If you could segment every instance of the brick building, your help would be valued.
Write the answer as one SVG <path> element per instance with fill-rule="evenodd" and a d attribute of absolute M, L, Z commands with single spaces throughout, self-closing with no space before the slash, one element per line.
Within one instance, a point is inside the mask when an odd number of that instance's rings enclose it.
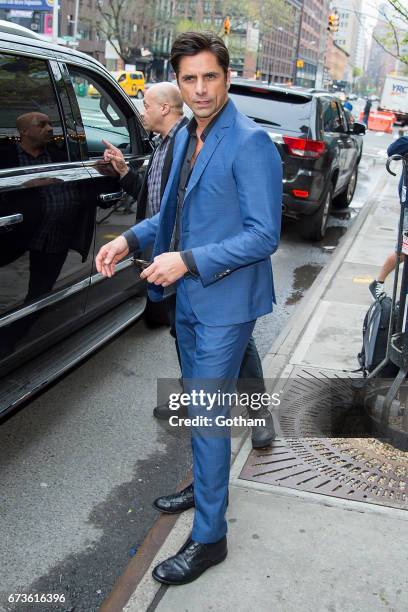
<path fill-rule="evenodd" d="M 329 0 L 303 0 L 301 19 L 300 35 L 298 40 L 297 57 L 301 64 L 296 70 L 295 84 L 307 87 L 322 87 L 323 83 L 324 60 L 326 45 L 328 17 L 329 15 Z"/>

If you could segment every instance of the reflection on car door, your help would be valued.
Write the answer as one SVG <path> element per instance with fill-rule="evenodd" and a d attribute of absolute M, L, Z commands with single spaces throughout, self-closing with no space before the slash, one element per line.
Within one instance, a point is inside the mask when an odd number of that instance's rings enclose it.
<path fill-rule="evenodd" d="M 73 108 L 79 128 L 82 132 L 86 146 L 85 153 L 86 157 L 85 166 L 92 177 L 92 198 L 96 211 L 95 255 L 102 245 L 121 234 L 136 222 L 136 203 L 122 191 L 118 176 L 110 164 L 103 162 L 104 139 L 122 150 L 127 160 L 135 172 L 140 174 L 141 180 L 147 165 L 151 149 L 134 107 L 119 90 L 102 75 L 90 69 L 70 64 L 65 67 L 69 76 Z M 106 303 L 119 301 L 126 292 L 135 294 L 145 292 L 145 284 L 139 280 L 130 255 L 117 266 L 117 272 L 112 279 L 107 279 L 98 274 L 94 266 L 92 271 L 91 286 L 87 302 L 87 311 L 102 307 L 106 308 Z M 91 97 L 87 95 L 91 85 L 99 94 Z"/>
<path fill-rule="evenodd" d="M 338 152 L 338 163 L 339 173 L 336 185 L 337 189 L 344 185 L 347 177 L 347 169 L 348 165 L 347 161 L 348 151 L 344 136 L 345 136 L 337 103 L 334 98 L 322 98 L 323 110 L 324 134 L 333 153 Z"/>
<path fill-rule="evenodd" d="M 90 176 L 81 162 L 76 134 L 72 129 L 72 119 L 67 98 L 57 98 L 55 92 L 61 88 L 61 79 L 55 63 L 36 58 L 0 53 L 0 69 L 2 86 L 0 93 L 0 358 L 2 372 L 29 358 L 32 354 L 56 339 L 60 331 L 76 324 L 84 312 L 87 288 L 89 287 L 93 253 L 95 211 L 89 197 Z"/>
<path fill-rule="evenodd" d="M 352 136 L 349 131 L 349 123 L 347 119 L 346 115 L 341 105 L 338 105 L 342 128 L 342 135 L 345 148 L 347 153 L 346 160 L 345 168 L 346 180 L 348 183 L 348 179 L 355 165 L 357 158 L 357 149 Z"/>

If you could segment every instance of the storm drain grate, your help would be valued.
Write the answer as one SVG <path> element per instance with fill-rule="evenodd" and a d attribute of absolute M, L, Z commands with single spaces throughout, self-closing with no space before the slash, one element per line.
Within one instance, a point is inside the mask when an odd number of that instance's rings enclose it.
<path fill-rule="evenodd" d="M 364 418 L 352 407 L 351 379 L 318 370 L 295 368 L 290 378 L 283 385 L 281 396 L 283 400 L 279 411 L 274 414 L 275 425 L 279 435 L 270 449 L 252 451 L 240 475 L 241 479 L 270 484 L 342 498 L 400 508 L 408 510 L 408 454 L 396 449 L 385 442 L 369 437 L 364 432 Z"/>

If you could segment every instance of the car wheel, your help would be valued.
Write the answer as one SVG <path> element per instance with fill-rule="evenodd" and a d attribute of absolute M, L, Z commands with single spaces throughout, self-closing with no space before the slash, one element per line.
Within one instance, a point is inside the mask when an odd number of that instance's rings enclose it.
<path fill-rule="evenodd" d="M 136 98 L 137 97 L 138 99 L 142 99 L 144 96 L 143 92 L 140 90 L 138 90 Z"/>
<path fill-rule="evenodd" d="M 311 215 L 302 217 L 300 221 L 300 233 L 302 237 L 307 240 L 318 241 L 322 239 L 325 235 L 332 202 L 333 187 L 330 183 L 330 186 L 322 199 L 320 207 Z"/>
<path fill-rule="evenodd" d="M 353 198 L 357 184 L 358 172 L 357 164 L 354 168 L 349 180 L 349 182 L 346 189 L 336 197 L 333 201 L 333 206 L 336 208 L 347 208 L 350 204 Z"/>

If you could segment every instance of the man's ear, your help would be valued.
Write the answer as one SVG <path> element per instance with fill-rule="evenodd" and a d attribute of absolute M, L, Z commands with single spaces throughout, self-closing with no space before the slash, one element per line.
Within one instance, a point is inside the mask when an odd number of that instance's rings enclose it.
<path fill-rule="evenodd" d="M 228 68 L 226 76 L 226 82 L 227 90 L 229 90 L 231 82 L 231 68 Z"/>

